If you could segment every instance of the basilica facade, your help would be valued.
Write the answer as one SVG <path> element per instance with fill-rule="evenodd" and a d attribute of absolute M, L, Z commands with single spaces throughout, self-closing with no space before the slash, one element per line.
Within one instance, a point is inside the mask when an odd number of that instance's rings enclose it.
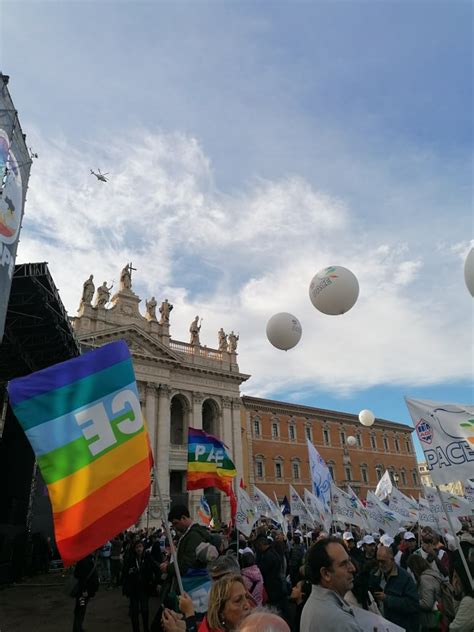
<path fill-rule="evenodd" d="M 92 275 L 85 282 L 77 316 L 71 319 L 74 330 L 84 352 L 119 339 L 126 341 L 132 356 L 142 409 L 147 422 L 156 468 L 156 475 L 151 486 L 151 498 L 149 508 L 142 520 L 152 525 L 162 520 L 158 498 L 158 484 L 167 510 L 171 501 L 188 503 L 191 511 L 195 513 L 201 494 L 200 490 L 186 494 L 187 444 L 187 431 L 189 426 L 202 429 L 222 439 L 239 472 L 243 472 L 240 406 L 240 385 L 250 376 L 240 373 L 237 361 L 237 336 L 219 331 L 219 349 L 211 349 L 200 344 L 200 321 L 197 316 L 191 324 L 189 343 L 172 339 L 170 323 L 173 306 L 165 299 L 159 307 L 154 297 L 145 301 L 146 311 L 144 316 L 139 311 L 140 297 L 132 290 L 132 266 L 127 264 L 121 272 L 119 291 L 113 295 L 105 282 L 96 291 Z M 229 504 L 227 498 L 211 487 L 205 491 L 210 505 L 215 505 L 225 520 L 229 517 Z"/>

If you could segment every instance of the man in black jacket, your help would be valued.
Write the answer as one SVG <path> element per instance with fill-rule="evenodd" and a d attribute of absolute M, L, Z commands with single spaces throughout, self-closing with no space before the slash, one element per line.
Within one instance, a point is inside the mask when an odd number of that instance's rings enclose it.
<path fill-rule="evenodd" d="M 288 594 L 286 584 L 282 578 L 281 571 L 281 560 L 279 555 L 270 543 L 271 542 L 263 533 L 256 538 L 255 544 L 257 551 L 257 555 L 256 562 L 262 574 L 264 582 L 264 586 L 268 597 L 268 605 L 272 605 L 278 609 L 285 620 L 289 620 L 290 616 L 288 602 Z"/>
<path fill-rule="evenodd" d="M 99 587 L 99 580 L 96 561 L 95 554 L 90 554 L 76 563 L 74 572 L 74 576 L 79 582 L 74 611 L 73 632 L 82 632 L 87 605 L 90 598 L 94 597 Z"/>

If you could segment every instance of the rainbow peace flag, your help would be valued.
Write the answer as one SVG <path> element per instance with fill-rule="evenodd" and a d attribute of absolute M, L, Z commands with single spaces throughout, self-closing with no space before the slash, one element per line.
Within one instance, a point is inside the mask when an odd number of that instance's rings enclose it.
<path fill-rule="evenodd" d="M 9 382 L 8 391 L 11 405 L 34 450 L 37 462 L 47 486 L 52 505 L 56 542 L 65 566 L 71 565 L 138 520 L 148 504 L 150 489 L 150 471 L 152 459 L 148 434 L 141 412 L 134 372 L 129 351 L 125 341 L 117 341 L 73 359 Z"/>
<path fill-rule="evenodd" d="M 234 465 L 227 454 L 224 444 L 215 437 L 199 429 L 189 428 L 188 433 L 188 455 L 187 490 L 201 489 L 214 486 L 223 491 L 229 496 L 233 496 L 232 481 L 237 473 Z"/>

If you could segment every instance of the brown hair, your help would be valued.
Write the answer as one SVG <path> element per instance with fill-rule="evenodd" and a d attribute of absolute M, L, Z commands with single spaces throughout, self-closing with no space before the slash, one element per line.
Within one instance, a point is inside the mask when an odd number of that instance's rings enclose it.
<path fill-rule="evenodd" d="M 239 575 L 226 575 L 212 584 L 209 595 L 207 615 L 206 615 L 209 628 L 215 630 L 222 629 L 221 615 L 227 601 L 229 599 L 232 586 L 235 582 L 241 583 L 245 587 L 244 579 Z"/>
<path fill-rule="evenodd" d="M 408 568 L 412 571 L 416 578 L 418 580 L 423 572 L 431 567 L 427 560 L 419 554 L 414 553 L 408 558 L 407 563 Z"/>

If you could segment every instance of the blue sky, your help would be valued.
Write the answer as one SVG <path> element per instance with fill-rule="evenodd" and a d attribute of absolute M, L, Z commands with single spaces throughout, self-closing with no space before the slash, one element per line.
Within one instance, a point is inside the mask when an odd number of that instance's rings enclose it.
<path fill-rule="evenodd" d="M 203 317 L 202 342 L 215 348 L 219 327 L 240 332 L 240 369 L 253 375 L 243 393 L 354 412 L 370 407 L 378 417 L 411 423 L 402 396 L 473 403 L 473 307 L 463 281 L 463 262 L 472 242 L 472 5 L 468 2 L 68 2 L 2 2 L 0 6 L 0 69 L 11 76 L 10 89 L 29 142 L 40 155 L 33 167 L 18 260 L 48 260 L 68 312 L 75 314 L 84 279 L 93 272 L 97 283 L 117 281 L 120 269 L 129 259 L 135 263 L 134 289 L 142 296 L 173 301 L 172 336 L 186 340 L 189 323 L 197 312 Z M 315 311 L 308 299 L 308 283 L 318 270 L 332 264 L 352 268 L 362 288 L 356 307 L 341 317 L 327 317 Z M 279 311 L 293 312 L 303 324 L 303 338 L 298 347 L 286 354 L 271 348 L 264 335 L 267 318 Z M 106 186 L 89 176 L 90 167 L 111 172 Z"/>

